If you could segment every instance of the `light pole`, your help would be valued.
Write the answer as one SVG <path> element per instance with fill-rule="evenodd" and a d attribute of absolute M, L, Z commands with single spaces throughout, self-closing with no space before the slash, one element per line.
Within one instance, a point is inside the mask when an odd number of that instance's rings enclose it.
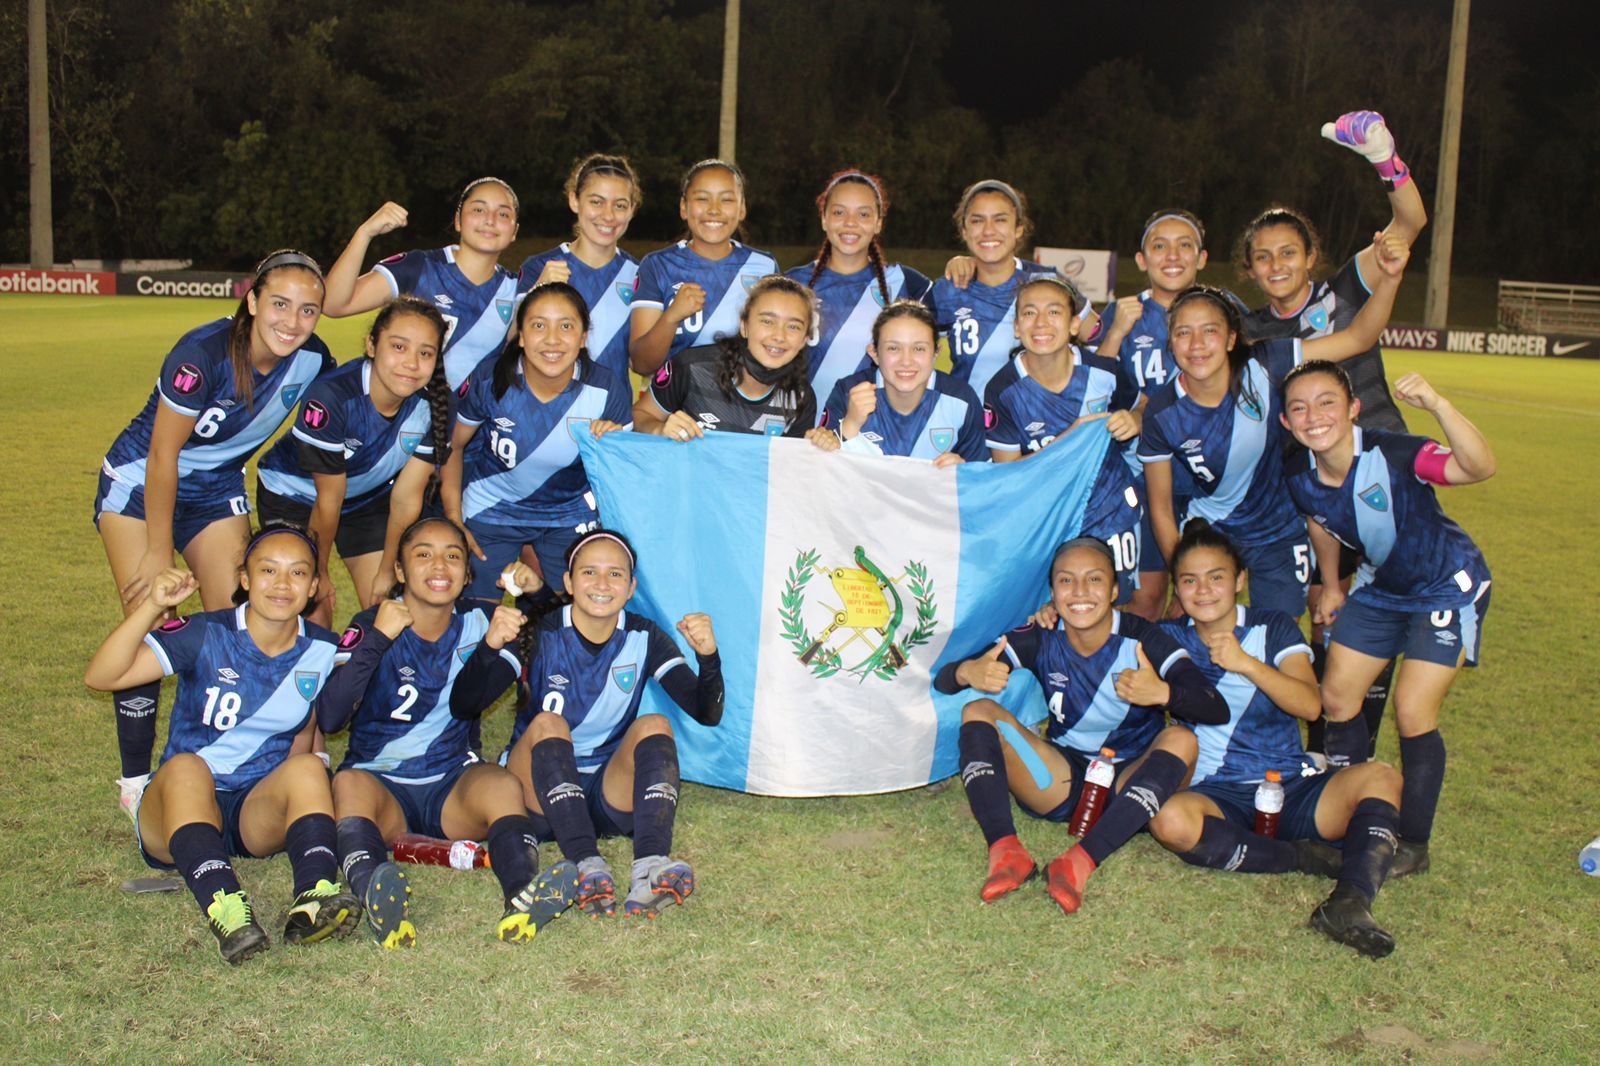
<path fill-rule="evenodd" d="M 28 0 L 28 84 L 30 237 L 30 265 L 36 269 L 49 269 L 54 262 L 52 217 L 49 112 L 47 89 L 46 22 L 46 0 Z"/>
<path fill-rule="evenodd" d="M 1457 178 L 1470 0 L 1455 0 L 1451 30 L 1440 152 L 1440 159 L 1427 283 L 1424 325 L 1443 330 L 1447 325 Z"/>
<path fill-rule="evenodd" d="M 740 0 L 726 0 L 725 11 L 725 29 L 720 120 L 719 127 L 718 157 L 731 162 L 735 162 L 738 64 L 740 13 Z"/>

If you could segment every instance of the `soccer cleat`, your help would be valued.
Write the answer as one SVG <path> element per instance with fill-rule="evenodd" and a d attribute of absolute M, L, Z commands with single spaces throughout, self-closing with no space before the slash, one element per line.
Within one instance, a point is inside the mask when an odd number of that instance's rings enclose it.
<path fill-rule="evenodd" d="M 1089 877 L 1096 868 L 1096 864 L 1079 843 L 1052 861 L 1046 869 L 1046 884 L 1047 892 L 1067 914 L 1075 913 L 1081 905 L 1083 891 Z"/>
<path fill-rule="evenodd" d="M 1391 954 L 1395 947 L 1394 938 L 1374 921 L 1367 900 L 1357 892 L 1336 888 L 1328 898 L 1314 910 L 1309 923 L 1314 929 L 1370 958 L 1381 958 Z"/>
<path fill-rule="evenodd" d="M 229 893 L 217 890 L 206 910 L 211 930 L 218 940 L 220 953 L 229 964 L 236 965 L 269 948 L 270 943 L 264 931 L 254 920 L 252 906 L 242 890 Z"/>
<path fill-rule="evenodd" d="M 583 873 L 576 886 L 576 905 L 581 912 L 591 918 L 609 917 L 615 913 L 615 883 L 611 872 L 601 859 L 595 867 Z"/>
<path fill-rule="evenodd" d="M 151 775 L 147 774 L 118 778 L 115 782 L 119 789 L 119 804 L 131 820 L 137 826 L 137 812 L 142 795 L 150 781 Z"/>
<path fill-rule="evenodd" d="M 539 875 L 507 900 L 507 910 L 497 926 L 497 934 L 501 940 L 509 942 L 525 942 L 534 938 L 539 931 L 566 911 L 574 902 L 578 886 L 577 867 L 569 861 L 561 861 Z"/>
<path fill-rule="evenodd" d="M 341 885 L 323 878 L 314 886 L 298 895 L 288 911 L 284 932 L 284 941 L 291 944 L 313 943 L 333 937 L 343 937 L 353 930 L 358 920 L 360 905 L 356 898 Z"/>
<path fill-rule="evenodd" d="M 387 949 L 414 947 L 416 940 L 415 928 L 408 918 L 410 888 L 406 872 L 395 863 L 387 861 L 378 865 L 367 888 L 364 909 L 366 926 L 380 947 Z"/>
<path fill-rule="evenodd" d="M 655 918 L 661 910 L 673 905 L 682 905 L 694 890 L 695 880 L 692 867 L 686 862 L 659 855 L 642 870 L 636 862 L 635 868 L 639 875 L 634 877 L 630 891 L 624 902 L 624 914 L 631 917 Z"/>
<path fill-rule="evenodd" d="M 1301 873 L 1337 880 L 1341 872 L 1344 852 L 1325 843 L 1305 839 L 1293 842 L 1296 854 L 1296 868 Z"/>
<path fill-rule="evenodd" d="M 1037 863 L 1014 833 L 996 842 L 989 848 L 988 876 L 980 892 L 981 899 L 986 902 L 995 900 L 1018 889 L 1037 875 Z"/>
<path fill-rule="evenodd" d="M 1428 872 L 1430 864 L 1428 844 L 1409 841 L 1402 838 L 1398 840 L 1393 861 L 1386 879 L 1393 879 Z"/>

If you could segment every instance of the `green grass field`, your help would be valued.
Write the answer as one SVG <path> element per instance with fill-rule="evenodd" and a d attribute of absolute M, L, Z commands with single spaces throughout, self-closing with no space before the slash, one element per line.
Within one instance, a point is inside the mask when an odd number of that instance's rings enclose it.
<path fill-rule="evenodd" d="M 1082 913 L 1066 919 L 1036 886 L 992 906 L 977 902 L 984 852 L 958 786 L 883 797 L 786 801 L 687 786 L 677 842 L 701 878 L 690 905 L 650 924 L 563 919 L 525 948 L 493 939 L 499 899 L 491 875 L 422 868 L 414 876 L 418 949 L 385 955 L 363 937 L 299 949 L 276 944 L 290 885 L 286 860 L 242 861 L 239 871 L 276 946 L 239 970 L 224 965 L 188 894 L 129 897 L 117 885 L 145 872 L 111 782 L 117 772 L 110 703 L 80 683 L 87 656 L 120 616 L 90 513 L 100 455 L 149 392 L 160 359 L 183 330 L 229 310 L 215 301 L 7 296 L 0 491 L 0 639 L 7 692 L 0 763 L 0 988 L 0 1056 L 14 1062 L 446 1061 L 937 1062 L 1594 1061 L 1600 1037 L 1600 881 L 1577 872 L 1576 850 L 1600 829 L 1593 694 L 1600 569 L 1589 552 L 1598 520 L 1593 456 L 1600 447 L 1600 363 L 1392 352 L 1390 371 L 1421 370 L 1487 432 L 1501 463 L 1491 483 L 1448 494 L 1448 507 L 1484 548 L 1496 576 L 1483 669 L 1463 675 L 1443 717 L 1451 757 L 1429 874 L 1390 885 L 1376 911 L 1400 943 L 1393 957 L 1372 963 L 1305 928 L 1328 884 L 1296 875 L 1266 878 L 1192 870 L 1141 836 L 1095 875 Z M 324 322 L 323 334 L 341 360 L 356 355 L 363 322 Z M 1024 821 L 1023 838 L 1043 858 L 1066 846 L 1061 828 Z M 486 721 L 486 745 L 497 749 L 510 727 L 505 707 Z M 626 870 L 627 842 L 609 841 L 605 853 Z M 1385 725 L 1380 751 L 1394 759 L 1393 725 Z"/>

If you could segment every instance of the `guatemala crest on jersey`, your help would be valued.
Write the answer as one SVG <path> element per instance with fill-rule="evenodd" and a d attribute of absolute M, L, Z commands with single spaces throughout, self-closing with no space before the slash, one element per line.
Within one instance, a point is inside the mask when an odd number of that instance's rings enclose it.
<path fill-rule="evenodd" d="M 937 451 L 946 452 L 950 450 L 954 443 L 955 433 L 954 428 L 930 428 L 928 432 L 930 442 Z"/>
<path fill-rule="evenodd" d="M 1314 330 L 1320 333 L 1328 328 L 1329 322 L 1328 311 L 1326 307 L 1320 304 L 1310 308 L 1306 316 L 1307 320 Z"/>
<path fill-rule="evenodd" d="M 568 417 L 566 421 L 567 432 L 575 444 L 580 437 L 580 433 L 587 433 L 592 425 L 592 419 L 579 417 Z"/>
<path fill-rule="evenodd" d="M 754 286 L 760 279 L 761 275 L 755 274 L 741 274 L 740 279 L 742 286 L 747 293 L 752 290 Z"/>
<path fill-rule="evenodd" d="M 1380 484 L 1375 483 L 1358 493 L 1358 498 L 1369 507 L 1380 512 L 1386 512 L 1389 506 L 1386 492 Z"/>
<path fill-rule="evenodd" d="M 292 409 L 302 390 L 302 385 L 298 384 L 294 384 L 286 386 L 280 390 L 279 396 L 286 410 L 292 410 Z"/>
<path fill-rule="evenodd" d="M 463 664 L 466 663 L 477 646 L 479 642 L 475 641 L 459 646 L 456 650 L 456 654 L 458 658 Z"/>
<path fill-rule="evenodd" d="M 612 676 L 618 686 L 624 694 L 631 694 L 638 678 L 636 664 L 627 664 L 613 668 Z"/>
<path fill-rule="evenodd" d="M 509 325 L 511 318 L 513 307 L 513 301 L 509 299 L 496 298 L 494 302 L 496 311 L 503 323 Z"/>
<path fill-rule="evenodd" d="M 321 677 L 320 673 L 316 671 L 295 671 L 295 683 L 297 692 L 308 701 L 314 699 L 317 694 Z"/>
<path fill-rule="evenodd" d="M 401 447 L 404 453 L 409 456 L 414 453 L 421 439 L 421 434 L 413 433 L 402 433 L 399 439 Z"/>
<path fill-rule="evenodd" d="M 876 303 L 881 307 L 887 307 L 887 300 L 881 288 L 875 284 L 870 284 L 869 289 Z"/>
<path fill-rule="evenodd" d="M 620 281 L 615 284 L 615 290 L 622 301 L 625 305 L 630 305 L 634 297 L 636 281 L 632 281 L 622 282 Z"/>

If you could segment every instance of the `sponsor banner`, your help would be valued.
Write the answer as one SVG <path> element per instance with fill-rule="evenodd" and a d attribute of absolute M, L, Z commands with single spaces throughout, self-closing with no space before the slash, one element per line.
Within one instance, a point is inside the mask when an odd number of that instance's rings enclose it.
<path fill-rule="evenodd" d="M 1112 251 L 1042 247 L 1034 248 L 1034 261 L 1053 267 L 1079 287 L 1088 299 L 1097 304 L 1102 304 L 1111 298 L 1116 283 L 1116 253 Z"/>
<path fill-rule="evenodd" d="M 0 269 L 0 293 L 59 294 L 104 296 L 117 294 L 117 276 L 111 272 L 63 270 L 41 270 L 25 268 Z"/>
<path fill-rule="evenodd" d="M 1600 358 L 1600 338 L 1565 335 L 1511 332 L 1498 330 L 1438 329 L 1426 327 L 1392 325 L 1384 330 L 1380 339 L 1381 346 L 1394 349 L 1569 358 Z"/>
<path fill-rule="evenodd" d="M 123 272 L 117 275 L 118 292 L 123 295 L 178 297 L 208 297 L 236 299 L 242 296 L 253 280 L 253 275 L 215 272 L 174 271 L 170 272 Z"/>

